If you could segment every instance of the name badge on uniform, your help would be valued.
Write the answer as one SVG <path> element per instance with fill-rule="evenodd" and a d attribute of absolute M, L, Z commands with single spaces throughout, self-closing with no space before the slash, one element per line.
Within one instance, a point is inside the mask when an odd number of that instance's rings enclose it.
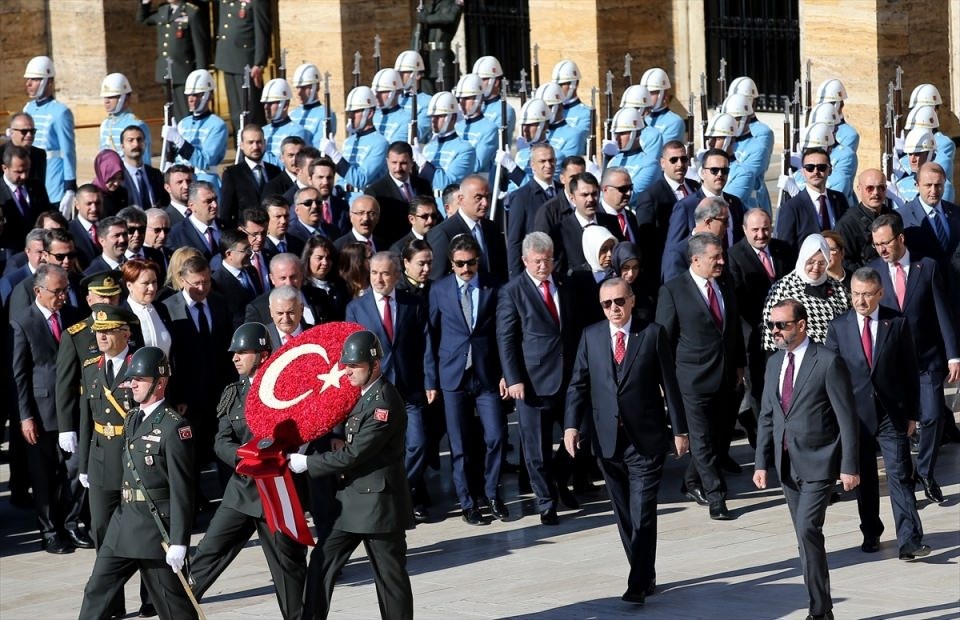
<path fill-rule="evenodd" d="M 374 418 L 379 421 L 383 422 L 387 422 L 388 420 L 389 413 L 388 409 L 384 408 L 377 408 L 374 412 Z"/>
<path fill-rule="evenodd" d="M 158 436 L 154 435 L 145 435 L 141 437 L 142 440 L 150 442 L 160 442 L 161 440 L 162 439 Z"/>

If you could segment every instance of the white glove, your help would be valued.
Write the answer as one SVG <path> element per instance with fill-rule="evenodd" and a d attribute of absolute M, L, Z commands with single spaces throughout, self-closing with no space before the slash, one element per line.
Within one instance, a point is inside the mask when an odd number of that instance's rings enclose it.
<path fill-rule="evenodd" d="M 495 161 L 497 165 L 505 168 L 508 173 L 512 173 L 517 168 L 517 164 L 509 152 L 504 150 L 498 150 L 495 156 Z"/>
<path fill-rule="evenodd" d="M 174 144 L 178 149 L 182 147 L 184 143 L 184 138 L 180 135 L 176 126 L 168 125 L 163 125 L 161 131 L 161 138 Z"/>
<path fill-rule="evenodd" d="M 614 141 L 610 140 L 604 140 L 602 146 L 602 153 L 608 157 L 612 157 L 619 153 L 620 149 L 618 144 Z"/>
<path fill-rule="evenodd" d="M 904 151 L 905 145 L 905 139 L 902 135 L 895 138 L 894 154 L 899 153 Z"/>
<path fill-rule="evenodd" d="M 800 191 L 796 182 L 791 176 L 785 175 L 780 175 L 777 184 L 778 189 L 785 191 L 792 197 L 796 196 Z"/>
<path fill-rule="evenodd" d="M 598 179 L 600 179 L 602 175 L 601 169 L 597 161 L 596 156 L 594 156 L 586 163 L 585 171 L 591 174 Z"/>
<path fill-rule="evenodd" d="M 83 488 L 89 488 L 88 474 L 80 473 L 78 477 L 79 482 Z"/>
<path fill-rule="evenodd" d="M 355 134 L 356 130 L 353 125 L 352 118 L 348 118 L 345 127 L 346 135 L 349 136 Z"/>
<path fill-rule="evenodd" d="M 307 456 L 303 454 L 295 453 L 288 454 L 288 465 L 290 470 L 295 473 L 301 473 L 307 470 Z"/>
<path fill-rule="evenodd" d="M 518 152 L 528 148 L 529 144 L 526 139 L 522 136 L 518 136 L 516 143 L 516 149 Z"/>
<path fill-rule="evenodd" d="M 166 562 L 172 569 L 176 573 L 180 571 L 184 565 L 187 547 L 183 545 L 170 545 L 166 553 Z"/>
<path fill-rule="evenodd" d="M 73 190 L 66 190 L 60 202 L 59 209 L 64 218 L 68 220 L 72 219 L 74 211 L 75 193 Z"/>
<path fill-rule="evenodd" d="M 342 158 L 342 154 L 337 150 L 336 143 L 332 140 L 328 138 L 321 139 L 319 150 L 325 155 L 334 161 L 335 164 L 339 162 Z"/>
<path fill-rule="evenodd" d="M 58 438 L 58 442 L 61 449 L 66 452 L 73 453 L 77 451 L 78 443 L 78 437 L 76 432 L 60 432 Z"/>
<path fill-rule="evenodd" d="M 412 147 L 413 157 L 414 161 L 418 167 L 422 169 L 426 165 L 427 161 L 426 157 L 423 154 L 418 138 L 415 137 Z"/>
<path fill-rule="evenodd" d="M 894 154 L 892 160 L 893 170 L 896 176 L 900 177 L 905 176 L 911 172 L 911 171 L 904 169 L 901 162 L 901 159 Z"/>

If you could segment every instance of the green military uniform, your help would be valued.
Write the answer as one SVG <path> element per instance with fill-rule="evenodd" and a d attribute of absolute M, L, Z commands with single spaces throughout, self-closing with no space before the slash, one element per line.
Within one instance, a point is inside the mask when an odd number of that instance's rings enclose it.
<path fill-rule="evenodd" d="M 123 476 L 120 505 L 113 513 L 89 580 L 85 588 L 80 619 L 100 619 L 105 617 L 111 601 L 127 580 L 139 569 L 160 617 L 177 619 L 198 617 L 176 575 L 166 563 L 161 534 L 146 502 L 142 490 L 148 491 L 169 534 L 170 544 L 189 546 L 193 515 L 193 477 L 194 445 L 190 423 L 161 401 L 145 415 L 138 408 L 131 411 L 124 424 Z"/>
<path fill-rule="evenodd" d="M 227 94 L 233 134 L 239 129 L 239 116 L 242 109 L 242 87 L 245 67 L 266 66 L 270 53 L 271 27 L 270 3 L 266 0 L 220 0 L 215 65 L 223 73 Z M 249 121 L 262 126 L 265 122 L 263 107 L 260 101 L 262 89 L 255 86 L 251 80 L 249 99 L 250 105 Z"/>
<path fill-rule="evenodd" d="M 213 518 L 191 561 L 191 572 L 196 584 L 192 589 L 199 599 L 236 557 L 256 530 L 275 586 L 282 616 L 287 620 L 300 618 L 306 573 L 306 547 L 279 532 L 271 532 L 264 517 L 262 503 L 254 480 L 234 473 L 226 486 L 222 501 Z M 219 428 L 215 441 L 214 449 L 218 457 L 233 469 L 238 463 L 237 449 L 254 438 L 245 419 L 245 403 L 251 380 L 245 376 L 240 381 L 227 385 L 217 408 L 219 419 Z"/>
<path fill-rule="evenodd" d="M 162 84 L 166 73 L 166 58 L 172 59 L 172 79 L 174 87 L 174 112 L 177 119 L 181 119 L 189 115 L 184 94 L 184 85 L 188 74 L 197 69 L 206 69 L 209 64 L 210 39 L 207 21 L 195 5 L 182 1 L 176 4 L 164 2 L 154 10 L 151 2 L 140 4 L 136 18 L 139 23 L 157 27 L 157 55 L 155 79 Z"/>
<path fill-rule="evenodd" d="M 344 424 L 345 444 L 341 450 L 310 455 L 306 460 L 311 478 L 332 474 L 339 475 L 342 487 L 336 494 L 342 509 L 323 548 L 324 560 L 322 573 L 325 597 L 319 601 L 314 617 L 326 618 L 336 577 L 358 545 L 363 542 L 373 568 L 382 617 L 397 620 L 413 618 L 413 599 L 406 567 L 406 549 L 405 530 L 412 526 L 412 504 L 404 468 L 406 412 L 403 400 L 394 386 L 381 377 L 370 386 L 350 413 Z"/>
<path fill-rule="evenodd" d="M 96 337 L 91 328 L 94 318 L 90 316 L 80 322 L 68 327 L 62 335 L 58 350 L 56 386 L 56 398 L 59 432 L 79 432 L 80 394 L 83 367 L 95 363 L 101 354 L 96 343 Z"/>
<path fill-rule="evenodd" d="M 443 79 L 443 89 L 451 92 L 456 84 L 454 76 L 454 54 L 451 44 L 459 26 L 462 10 L 462 0 L 426 0 L 422 13 L 418 13 L 418 20 L 427 27 L 422 42 L 426 66 L 425 85 L 424 92 L 431 93 L 436 91 L 438 61 L 442 60 L 444 64 Z"/>

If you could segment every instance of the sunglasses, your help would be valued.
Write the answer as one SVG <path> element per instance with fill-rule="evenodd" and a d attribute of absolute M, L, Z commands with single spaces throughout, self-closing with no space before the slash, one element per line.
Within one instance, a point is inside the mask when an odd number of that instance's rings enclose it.
<path fill-rule="evenodd" d="M 728 175 L 730 171 L 730 167 L 710 167 L 705 169 L 711 174 L 715 176 Z"/>
<path fill-rule="evenodd" d="M 454 260 L 453 263 L 457 268 L 463 268 L 468 266 L 472 267 L 478 265 L 478 259 L 476 258 L 466 260 Z"/>
<path fill-rule="evenodd" d="M 868 193 L 879 192 L 883 192 L 887 189 L 885 184 L 880 184 L 878 185 L 868 185 L 864 186 L 864 190 Z"/>
<path fill-rule="evenodd" d="M 146 230 L 146 226 L 128 226 L 127 230 L 129 235 L 138 234 L 143 235 Z"/>
<path fill-rule="evenodd" d="M 310 207 L 320 203 L 320 201 L 313 199 L 308 199 L 298 203 L 296 204 L 300 205 Z"/>
<path fill-rule="evenodd" d="M 822 173 L 827 171 L 829 167 L 829 164 L 822 163 L 820 164 L 804 164 L 803 169 L 808 172 L 812 172 L 817 171 Z"/>
<path fill-rule="evenodd" d="M 792 320 L 788 321 L 767 321 L 766 324 L 767 329 L 771 331 L 776 330 L 782 331 L 791 325 L 798 322 L 798 320 Z"/>
<path fill-rule="evenodd" d="M 689 162 L 690 158 L 686 155 L 680 156 L 675 156 L 668 158 L 669 164 L 675 164 L 681 162 L 685 164 Z"/>
<path fill-rule="evenodd" d="M 165 233 L 169 233 L 170 229 L 170 227 L 152 227 L 151 230 L 154 234 Z"/>
<path fill-rule="evenodd" d="M 601 300 L 600 305 L 605 309 L 610 309 L 614 304 L 618 307 L 623 307 L 626 302 L 626 297 L 618 297 L 613 299 Z"/>
<path fill-rule="evenodd" d="M 415 214 L 414 217 L 418 218 L 425 221 L 428 220 L 436 220 L 439 216 L 439 214 L 430 212 L 432 213 L 420 214 Z"/>
<path fill-rule="evenodd" d="M 67 253 L 50 253 L 50 257 L 51 256 L 58 262 L 62 262 L 67 259 L 72 259 L 77 256 L 76 252 L 69 252 Z"/>
<path fill-rule="evenodd" d="M 24 129 L 18 128 L 11 128 L 12 131 L 19 132 L 23 136 L 30 135 L 34 135 L 37 133 L 37 129 L 33 128 L 28 128 Z"/>
<path fill-rule="evenodd" d="M 609 188 L 615 189 L 622 194 L 627 194 L 633 192 L 633 186 L 628 184 L 629 185 L 618 186 L 614 186 L 610 185 L 606 186 Z"/>

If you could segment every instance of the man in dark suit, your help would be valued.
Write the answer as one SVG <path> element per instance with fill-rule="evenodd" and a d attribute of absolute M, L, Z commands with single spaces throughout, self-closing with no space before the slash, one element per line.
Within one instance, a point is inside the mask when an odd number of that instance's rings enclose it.
<path fill-rule="evenodd" d="M 411 146 L 405 142 L 397 141 L 389 146 L 386 159 L 388 173 L 366 187 L 363 191 L 376 199 L 381 208 L 381 218 L 376 231 L 387 243 L 393 243 L 405 235 L 409 228 L 406 217 L 411 202 L 418 196 L 433 196 L 432 184 L 413 173 L 413 156 Z"/>
<path fill-rule="evenodd" d="M 234 226 L 242 210 L 259 205 L 265 194 L 264 189 L 269 181 L 282 172 L 280 168 L 262 160 L 264 153 L 264 135 L 260 126 L 248 123 L 243 130 L 240 146 L 242 156 L 237 164 L 225 168 L 222 174 L 221 197 L 221 218 L 225 226 Z"/>
<path fill-rule="evenodd" d="M 960 344 L 947 290 L 937 262 L 931 258 L 916 256 L 907 248 L 902 220 L 895 213 L 878 217 L 871 226 L 873 242 L 880 256 L 868 265 L 880 273 L 884 291 L 892 292 L 881 299 L 882 305 L 902 313 L 907 319 L 913 337 L 919 365 L 920 399 L 919 445 L 916 474 L 929 501 L 940 503 L 944 498 L 934 475 L 943 429 L 948 415 L 952 424 L 952 415 L 945 406 L 944 383 L 952 383 L 960 380 Z"/>
<path fill-rule="evenodd" d="M 336 172 L 336 165 L 329 157 L 320 157 L 310 163 L 308 168 L 309 186 L 318 192 L 318 206 L 320 214 L 320 228 L 326 236 L 332 240 L 336 239 L 346 233 L 351 228 L 350 211 L 350 206 L 343 190 L 335 184 Z M 295 201 L 291 201 L 291 205 L 295 205 Z"/>
<path fill-rule="evenodd" d="M 123 152 L 124 176 L 122 185 L 126 190 L 131 204 L 138 206 L 144 210 L 155 206 L 162 207 L 170 203 L 170 199 L 164 188 L 163 174 L 157 169 L 144 163 L 145 139 L 143 131 L 139 126 L 131 125 L 123 130 L 121 134 L 121 144 Z"/>
<path fill-rule="evenodd" d="M 265 238 L 263 242 L 263 252 L 268 261 L 275 255 L 281 253 L 292 253 L 299 257 L 304 249 L 304 245 L 302 241 L 287 234 L 290 222 L 290 206 L 283 197 L 274 195 L 265 197 L 262 202 L 262 208 L 267 212 L 267 225 Z"/>
<path fill-rule="evenodd" d="M 866 169 L 858 176 L 857 190 L 860 200 L 858 204 L 850 207 L 837 221 L 834 230 L 842 237 L 844 246 L 844 257 L 843 268 L 851 274 L 877 257 L 877 253 L 872 243 L 870 226 L 877 217 L 892 212 L 886 193 L 886 183 L 882 171 L 875 169 Z"/>
<path fill-rule="evenodd" d="M 78 255 L 78 265 L 83 271 L 87 268 L 93 259 L 100 255 L 102 250 L 98 236 L 97 226 L 103 215 L 102 210 L 102 196 L 99 188 L 92 184 L 86 184 L 80 186 L 77 190 L 74 201 L 75 216 L 69 222 L 68 229 L 74 238 L 75 250 Z"/>
<path fill-rule="evenodd" d="M 275 255 L 270 261 L 269 274 L 272 288 L 288 285 L 299 291 L 303 308 L 303 320 L 310 326 L 317 325 L 329 321 L 334 314 L 331 300 L 324 290 L 303 284 L 303 262 L 295 255 L 288 253 Z M 268 325 L 272 322 L 269 304 L 269 292 L 265 292 L 248 303 L 245 313 L 245 322 L 258 322 Z"/>
<path fill-rule="evenodd" d="M 334 241 L 334 245 L 339 252 L 347 243 L 361 243 L 367 245 L 371 253 L 377 252 L 388 249 L 389 245 L 374 234 L 380 215 L 380 207 L 373 197 L 366 195 L 361 195 L 354 200 L 349 209 L 350 230 Z"/>
<path fill-rule="evenodd" d="M 195 181 L 190 186 L 188 202 L 188 208 L 190 215 L 172 227 L 166 243 L 171 247 L 176 248 L 188 246 L 198 249 L 208 261 L 219 252 L 219 242 L 221 227 L 217 220 L 219 209 L 215 189 L 211 183 L 204 181 Z"/>
<path fill-rule="evenodd" d="M 168 215 L 172 227 L 189 215 L 187 203 L 189 199 L 189 188 L 194 180 L 192 168 L 182 164 L 172 164 L 164 173 L 164 190 L 170 198 L 170 202 L 164 209 Z"/>
<path fill-rule="evenodd" d="M 278 174 L 265 184 L 263 195 L 284 195 L 287 191 L 296 186 L 297 172 L 296 163 L 297 155 L 307 145 L 301 136 L 289 135 L 280 142 L 280 156 L 284 166 Z"/>
<path fill-rule="evenodd" d="M 370 260 L 370 289 L 368 293 L 353 300 L 346 306 L 346 321 L 358 323 L 376 335 L 382 346 L 381 369 L 385 378 L 397 388 L 405 403 L 407 419 L 404 466 L 414 502 L 421 513 L 421 518 L 426 518 L 424 494 L 427 432 L 423 411 L 437 396 L 436 364 L 428 326 L 428 309 L 418 296 L 395 288 L 402 274 L 397 259 L 387 251 L 376 253 Z"/>
<path fill-rule="evenodd" d="M 310 175 L 310 165 L 324 156 L 322 152 L 312 146 L 306 146 L 300 149 L 295 158 L 295 164 L 296 176 L 293 185 L 287 187 L 285 191 L 280 193 L 284 198 L 288 204 L 292 205 L 294 196 L 297 190 L 311 186 Z M 279 195 L 275 192 L 269 193 L 265 191 L 264 196 Z M 278 182 L 278 178 L 285 175 L 279 175 L 270 182 Z"/>
<path fill-rule="evenodd" d="M 18 112 L 11 115 L 8 128 L 6 132 L 9 142 L 0 147 L 0 158 L 2 158 L 2 151 L 8 145 L 20 146 L 28 149 L 30 153 L 30 178 L 43 186 L 46 178 L 46 161 L 47 157 L 46 150 L 33 146 L 37 131 L 32 116 L 24 112 Z"/>
<path fill-rule="evenodd" d="M 404 248 L 412 241 L 416 239 L 425 239 L 430 230 L 442 221 L 434 198 L 428 195 L 415 196 L 409 205 L 407 218 L 410 225 L 410 231 L 391 246 L 390 251 L 397 255 L 402 256 Z"/>
<path fill-rule="evenodd" d="M 562 217 L 573 211 L 574 207 L 566 191 L 561 191 L 553 198 L 545 202 L 536 212 L 534 218 L 534 230 L 549 234 L 560 222 Z M 573 176 L 583 173 L 586 168 L 586 162 L 582 156 L 567 156 L 561 161 L 559 180 L 561 187 L 565 189 Z"/>
<path fill-rule="evenodd" d="M 317 190 L 311 186 L 295 191 L 294 198 L 294 215 L 291 219 L 287 232 L 289 237 L 296 238 L 305 245 L 311 238 L 319 236 L 330 237 L 322 227 L 324 223 L 322 219 L 322 204 Z"/>
<path fill-rule="evenodd" d="M 627 169 L 619 167 L 608 167 L 604 172 L 600 187 L 601 191 L 598 211 L 615 217 L 623 240 L 635 243 L 639 243 L 639 228 L 637 218 L 628 207 L 633 188 L 631 177 Z"/>
<path fill-rule="evenodd" d="M 761 399 L 767 357 L 762 347 L 762 313 L 767 295 L 773 283 L 794 269 L 795 258 L 792 248 L 785 242 L 771 238 L 772 228 L 771 218 L 763 209 L 755 208 L 747 212 L 744 219 L 744 237 L 730 248 L 727 254 L 728 274 L 734 287 L 746 348 L 749 387 L 752 400 L 750 409 L 741 413 L 738 418 L 747 432 L 751 445 L 755 446 L 756 417 Z"/>
<path fill-rule="evenodd" d="M 126 221 L 116 216 L 108 216 L 97 222 L 97 237 L 101 253 L 92 260 L 84 271 L 84 276 L 110 270 L 116 270 L 125 260 L 125 254 L 129 244 L 129 240 Z"/>
<path fill-rule="evenodd" d="M 27 311 L 10 319 L 12 361 L 10 368 L 10 378 L 19 413 L 20 431 L 28 444 L 27 456 L 37 518 L 42 536 L 42 549 L 50 553 L 59 554 L 72 552 L 75 541 L 84 547 L 91 547 L 77 524 L 84 498 L 82 491 L 76 494 L 71 493 L 69 479 L 77 480 L 79 460 L 76 454 L 67 459 L 58 444 L 58 422 L 55 398 L 56 386 L 56 365 L 58 346 L 62 331 L 79 320 L 80 316 L 65 304 L 68 281 L 67 272 L 57 265 L 41 264 L 33 278 L 36 301 Z"/>
<path fill-rule="evenodd" d="M 256 272 L 249 264 L 250 245 L 244 232 L 234 229 L 228 229 L 222 233 L 220 242 L 222 259 L 218 269 L 213 272 L 212 279 L 215 290 L 225 299 L 231 320 L 232 329 L 236 329 L 245 322 L 245 315 L 248 304 L 263 293 L 262 284 Z"/>
<path fill-rule="evenodd" d="M 42 263 L 58 265 L 68 272 L 68 287 L 65 303 L 82 315 L 88 314 L 89 310 L 81 281 L 83 277 L 76 264 L 72 235 L 68 232 L 61 229 L 50 229 L 44 231 L 43 240 L 43 253 L 41 259 Z M 35 302 L 35 294 L 32 278 L 25 278 L 14 289 L 9 299 L 7 309 L 10 317 L 17 316 Z"/>
<path fill-rule="evenodd" d="M 725 502 L 727 489 L 720 467 L 721 456 L 727 453 L 737 403 L 734 398 L 737 388 L 742 382 L 746 358 L 735 294 L 722 275 L 724 267 L 722 243 L 719 237 L 708 232 L 691 236 L 688 246 L 690 268 L 660 288 L 655 321 L 664 327 L 673 351 L 691 440 L 691 459 L 684 477 L 683 492 L 701 505 L 709 505 L 709 518 L 717 520 L 732 519 Z"/>
<path fill-rule="evenodd" d="M 535 219 L 538 210 L 543 204 L 556 197 L 562 197 L 564 193 L 563 185 L 553 180 L 557 162 L 554 149 L 547 141 L 530 145 L 530 166 L 532 174 L 532 179 L 508 195 L 504 206 L 508 213 L 507 228 L 507 249 L 509 269 L 509 276 L 514 277 L 524 271 L 521 248 L 523 238 L 529 233 L 534 231 Z"/>
<path fill-rule="evenodd" d="M 694 235 L 704 233 L 710 233 L 721 239 L 721 243 L 728 237 L 727 230 L 730 225 L 730 211 L 725 200 L 718 196 L 704 196 L 694 210 L 694 226 L 689 234 Z M 667 239 L 667 246 L 662 257 L 661 266 L 660 281 L 664 283 L 687 271 L 690 263 L 688 253 L 688 246 L 690 235 L 678 240 Z M 682 206 L 678 203 L 678 209 Z"/>
<path fill-rule="evenodd" d="M 574 211 L 561 218 L 559 222 L 549 233 L 553 241 L 556 255 L 555 271 L 564 276 L 576 271 L 591 271 L 583 253 L 582 240 L 584 227 L 596 225 L 602 226 L 612 233 L 618 241 L 623 239 L 617 217 L 599 211 L 599 182 L 592 174 L 586 172 L 572 176 L 565 190 L 568 197 L 574 205 Z"/>
<path fill-rule="evenodd" d="M 890 308 L 880 306 L 884 291 L 880 274 L 874 268 L 862 267 L 854 273 L 851 281 L 852 309 L 830 322 L 825 346 L 843 358 L 850 373 L 860 424 L 860 485 L 856 488 L 861 531 L 864 537 L 861 549 L 869 554 L 879 550 L 880 536 L 884 528 L 880 516 L 879 483 L 876 459 L 878 445 L 884 460 L 900 555 L 905 561 L 929 553 L 929 546 L 923 553 L 922 528 L 913 491 L 912 465 L 908 438 L 915 431 L 919 415 L 919 374 L 913 340 L 907 319 Z"/>
<path fill-rule="evenodd" d="M 919 195 L 900 209 L 907 244 L 916 254 L 937 260 L 943 278 L 953 272 L 954 283 L 960 282 L 957 278 L 957 271 L 950 269 L 950 262 L 960 245 L 960 207 L 942 199 L 945 181 L 945 175 L 942 167 L 933 161 L 922 165 L 918 172 Z M 952 299 L 960 299 L 960 286 L 951 286 L 955 295 Z"/>
<path fill-rule="evenodd" d="M 43 260 L 44 248 L 44 236 L 46 231 L 42 229 L 32 229 L 26 237 L 24 254 L 28 262 L 21 267 L 0 278 L 0 308 L 4 312 L 3 316 L 4 324 L 10 315 L 9 305 L 12 294 L 26 280 L 32 280 L 34 273 Z M 28 286 L 32 287 L 32 283 Z"/>
<path fill-rule="evenodd" d="M 778 211 L 774 236 L 788 243 L 797 250 L 808 235 L 834 228 L 849 206 L 843 193 L 827 188 L 826 183 L 832 169 L 829 154 L 821 148 L 813 148 L 804 150 L 802 158 L 802 172 L 805 179 L 805 188 L 781 206 Z"/>
<path fill-rule="evenodd" d="M 40 213 L 50 208 L 50 202 L 43 184 L 30 179 L 30 152 L 24 147 L 10 145 L 3 151 L 2 162 L 2 182 L 0 182 L 0 215 L 5 221 L 0 230 L 0 252 L 4 252 L 9 256 L 23 250 L 25 238 Z"/>
<path fill-rule="evenodd" d="M 773 307 L 768 325 L 780 350 L 770 358 L 767 369 L 759 424 L 753 481 L 759 489 L 765 489 L 771 481 L 767 471 L 772 464 L 776 466 L 799 544 L 802 570 L 809 597 L 809 620 L 833 620 L 827 560 L 822 529 L 836 480 L 840 479 L 846 491 L 852 490 L 859 485 L 857 412 L 849 372 L 842 358 L 823 346 L 811 341 L 806 334 L 806 310 L 797 300 L 787 299 Z"/>
<path fill-rule="evenodd" d="M 500 291 L 497 310 L 497 331 L 498 345 L 508 395 L 516 401 L 522 447 L 532 489 L 535 493 L 541 522 L 546 525 L 559 524 L 556 509 L 558 494 L 556 480 L 551 464 L 554 420 L 561 420 L 567 383 L 569 379 L 574 351 L 579 334 L 573 333 L 573 300 L 567 287 L 559 286 L 554 278 L 552 241 L 546 233 L 532 232 L 525 238 L 522 246 L 525 271 L 512 279 Z"/>
<path fill-rule="evenodd" d="M 469 234 L 476 239 L 481 248 L 480 263 L 481 271 L 490 273 L 502 281 L 507 279 L 507 260 L 505 243 L 502 234 L 486 216 L 489 206 L 490 190 L 489 185 L 483 175 L 468 175 L 462 182 L 456 196 L 457 212 L 432 229 L 426 238 L 433 250 L 434 257 L 430 279 L 437 280 L 451 272 L 448 248 L 453 238 L 460 234 Z"/>
<path fill-rule="evenodd" d="M 606 319 L 587 327 L 581 336 L 566 399 L 564 446 L 573 457 L 579 446 L 581 427 L 589 434 L 612 503 L 620 536 L 630 566 L 627 589 L 622 598 L 628 602 L 644 604 L 646 595 L 654 593 L 655 583 L 657 497 L 666 454 L 672 442 L 679 459 L 689 448 L 686 420 L 667 335 L 659 324 L 645 322 L 632 314 L 636 299 L 630 285 L 618 277 L 601 283 L 599 297 Z"/>
<path fill-rule="evenodd" d="M 148 220 L 146 212 L 141 208 L 129 205 L 116 214 L 127 223 L 128 246 L 124 254 L 124 261 L 136 258 L 152 261 L 160 267 L 160 274 L 158 280 L 161 284 L 165 280 L 167 260 L 163 252 L 159 249 L 146 245 L 147 222 Z"/>

